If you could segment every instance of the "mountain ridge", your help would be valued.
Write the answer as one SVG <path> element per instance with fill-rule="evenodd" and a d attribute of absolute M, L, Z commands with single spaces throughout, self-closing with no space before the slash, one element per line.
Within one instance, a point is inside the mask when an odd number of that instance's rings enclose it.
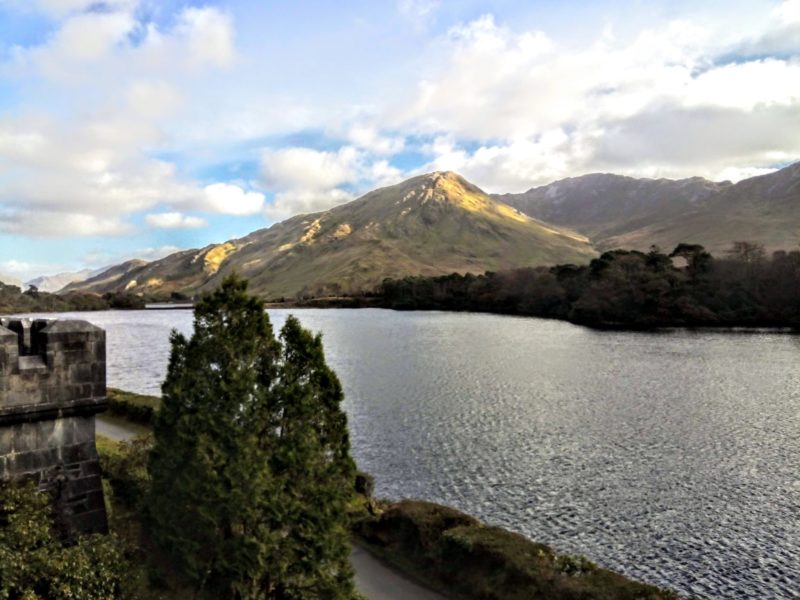
<path fill-rule="evenodd" d="M 364 292 L 386 277 L 449 274 L 588 261 L 600 250 L 623 248 L 645 250 L 655 245 L 668 250 L 682 242 L 699 243 L 715 253 L 725 251 L 735 240 L 762 243 L 768 250 L 793 248 L 800 240 L 800 162 L 775 172 L 736 182 L 715 182 L 699 177 L 680 179 L 642 179 L 606 173 L 595 173 L 561 180 L 517 194 L 490 195 L 453 172 L 433 172 L 372 191 L 352 201 L 323 212 L 299 215 L 236 239 L 200 248 L 180 251 L 154 262 L 128 261 L 85 281 L 68 285 L 63 291 L 128 292 L 147 294 L 194 293 L 211 290 L 225 274 L 235 271 L 249 279 L 255 291 L 270 298 Z"/>
<path fill-rule="evenodd" d="M 786 249 L 800 243 L 800 167 L 799 161 L 769 174 L 747 178 L 736 183 L 712 181 L 698 177 L 679 179 L 639 179 L 615 174 L 595 173 L 561 180 L 517 194 L 494 194 L 494 198 L 513 206 L 528 214 L 587 235 L 599 249 L 627 248 L 644 250 L 655 244 L 668 250 L 683 241 L 700 243 L 713 252 L 725 251 L 733 241 L 747 240 L 763 244 L 769 250 Z"/>
<path fill-rule="evenodd" d="M 385 277 L 473 272 L 563 262 L 585 262 L 596 254 L 587 237 L 569 230 L 545 223 L 495 200 L 454 172 L 434 172 L 371 191 L 357 199 L 323 212 L 295 216 L 244 237 L 198 249 L 181 251 L 154 262 L 119 271 L 104 273 L 102 281 L 91 279 L 66 289 L 98 292 L 171 293 L 176 292 L 192 294 L 214 288 L 223 276 L 234 271 L 249 279 L 255 292 L 272 298 L 289 297 L 302 293 L 319 294 L 358 293 L 372 288 Z"/>

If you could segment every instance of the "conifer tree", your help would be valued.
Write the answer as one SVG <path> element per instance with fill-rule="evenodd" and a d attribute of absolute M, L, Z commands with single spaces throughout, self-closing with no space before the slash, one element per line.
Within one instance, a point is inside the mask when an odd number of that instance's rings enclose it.
<path fill-rule="evenodd" d="M 246 294 L 246 282 L 233 276 L 195 307 L 194 333 L 190 339 L 174 331 L 168 373 L 162 389 L 163 403 L 154 427 L 155 442 L 150 461 L 151 488 L 147 503 L 151 535 L 182 576 L 197 589 L 219 598 L 350 598 L 353 592 L 345 507 L 351 493 L 355 470 L 350 454 L 346 418 L 340 406 L 343 394 L 339 381 L 325 363 L 321 338 L 303 330 L 296 318 L 290 317 L 277 340 L 262 301 Z"/>

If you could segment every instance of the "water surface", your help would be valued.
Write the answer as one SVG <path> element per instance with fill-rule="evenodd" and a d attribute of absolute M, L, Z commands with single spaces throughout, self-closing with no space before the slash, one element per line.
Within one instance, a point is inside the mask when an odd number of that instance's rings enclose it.
<path fill-rule="evenodd" d="M 327 358 L 344 383 L 354 454 L 361 468 L 375 474 L 379 496 L 416 497 L 452 505 L 491 523 L 513 529 L 566 552 L 584 554 L 603 565 L 653 583 L 713 598 L 799 598 L 800 588 L 800 338 L 787 334 L 675 331 L 664 333 L 599 332 L 556 321 L 479 314 L 306 309 L 294 311 L 306 327 L 323 332 Z M 109 385 L 156 395 L 167 366 L 170 328 L 191 333 L 190 311 L 112 311 L 76 314 L 107 329 Z M 281 325 L 290 310 L 269 310 L 275 326 Z"/>

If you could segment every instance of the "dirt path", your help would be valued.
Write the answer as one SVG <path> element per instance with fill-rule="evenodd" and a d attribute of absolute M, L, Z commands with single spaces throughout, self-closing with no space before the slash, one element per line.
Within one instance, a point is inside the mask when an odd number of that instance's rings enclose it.
<path fill-rule="evenodd" d="M 370 600 L 446 600 L 444 596 L 423 587 L 403 574 L 387 565 L 366 550 L 358 546 L 354 545 L 352 549 L 351 560 L 356 574 L 355 578 L 358 591 Z"/>

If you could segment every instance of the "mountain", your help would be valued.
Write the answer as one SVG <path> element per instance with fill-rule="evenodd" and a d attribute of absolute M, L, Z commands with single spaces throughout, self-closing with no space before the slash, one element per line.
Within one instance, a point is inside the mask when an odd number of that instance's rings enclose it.
<path fill-rule="evenodd" d="M 95 272 L 91 276 L 84 279 L 71 282 L 61 288 L 58 292 L 83 291 L 89 289 L 92 291 L 112 291 L 116 286 L 128 273 L 141 268 L 149 264 L 145 260 L 133 259 L 111 267 L 106 267 Z"/>
<path fill-rule="evenodd" d="M 447 274 L 454 272 L 480 272 L 526 266 L 573 262 L 584 263 L 596 254 L 586 237 L 563 228 L 548 225 L 494 199 L 456 174 L 438 171 L 370 192 L 356 200 L 320 213 L 296 216 L 245 237 L 197 250 L 184 251 L 112 275 L 112 271 L 67 288 L 99 292 L 126 290 L 147 293 L 193 293 L 214 288 L 225 275 L 235 271 L 251 281 L 251 289 L 269 298 L 290 297 L 305 290 L 318 294 L 370 289 L 386 277 Z"/>
<path fill-rule="evenodd" d="M 59 291 L 68 285 L 75 282 L 80 282 L 100 274 L 108 268 L 99 269 L 85 269 L 75 272 L 69 272 L 46 276 L 40 276 L 25 282 L 25 286 L 34 286 L 41 291 L 52 293 Z"/>
<path fill-rule="evenodd" d="M 717 183 L 698 177 L 680 180 L 658 179 L 641 179 L 611 174 L 598 173 L 565 179 L 518 194 L 495 195 L 494 198 L 513 206 L 527 214 L 555 224 L 574 229 L 590 237 L 597 246 L 603 248 L 618 247 L 617 237 L 646 228 L 685 213 L 694 211 L 711 197 L 730 186 L 730 182 Z"/>
<path fill-rule="evenodd" d="M 664 248 L 670 248 L 671 242 L 688 240 L 703 244 L 713 252 L 720 253 L 729 248 L 732 241 L 750 241 L 763 244 L 768 251 L 797 249 L 800 239 L 800 162 L 775 172 L 743 180 L 711 196 L 694 210 L 681 213 L 659 223 L 618 236 L 615 241 L 620 246 L 643 246 L 648 237 Z"/>
<path fill-rule="evenodd" d="M 518 194 L 495 195 L 494 198 L 517 208 L 528 215 L 583 233 L 600 249 L 621 248 L 648 249 L 653 243 L 668 251 L 681 242 L 701 243 L 714 253 L 721 253 L 734 242 L 744 240 L 762 243 L 770 250 L 795 247 L 800 239 L 800 162 L 773 173 L 744 180 L 737 183 L 711 181 L 697 177 L 680 180 L 658 179 L 640 179 L 608 174 L 594 174 L 562 180 Z"/>

